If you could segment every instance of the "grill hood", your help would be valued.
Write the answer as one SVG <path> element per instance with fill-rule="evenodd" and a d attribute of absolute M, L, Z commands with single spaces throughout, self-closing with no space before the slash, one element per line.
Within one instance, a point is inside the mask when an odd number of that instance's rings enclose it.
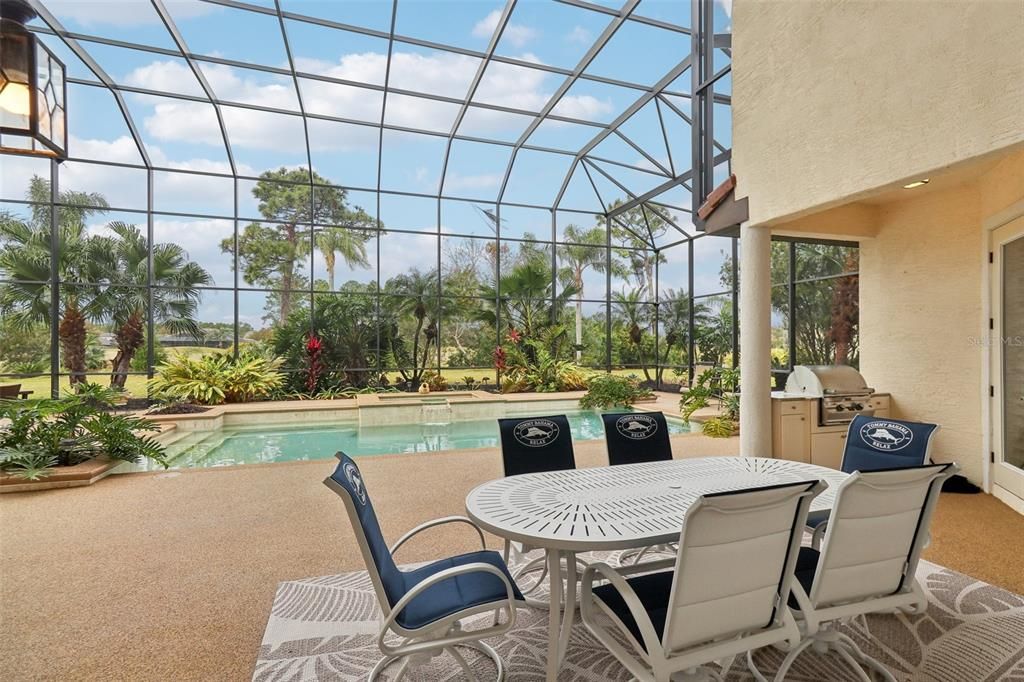
<path fill-rule="evenodd" d="M 860 396 L 873 394 L 874 389 L 868 387 L 862 375 L 853 367 L 842 365 L 799 365 L 794 367 L 786 382 L 785 393 L 819 398 L 829 396 Z"/>

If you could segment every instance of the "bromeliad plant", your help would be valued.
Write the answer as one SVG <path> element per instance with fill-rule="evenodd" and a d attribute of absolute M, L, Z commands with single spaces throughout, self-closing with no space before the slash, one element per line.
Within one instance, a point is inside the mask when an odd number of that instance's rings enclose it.
<path fill-rule="evenodd" d="M 0 438 L 0 470 L 28 480 L 37 480 L 51 474 L 54 467 L 69 466 L 100 456 L 122 461 L 136 462 L 146 457 L 167 466 L 163 447 L 149 434 L 159 428 L 154 422 L 135 416 L 114 414 L 107 411 L 112 405 L 112 393 L 94 385 L 85 384 L 87 391 L 54 400 L 0 401 Z"/>

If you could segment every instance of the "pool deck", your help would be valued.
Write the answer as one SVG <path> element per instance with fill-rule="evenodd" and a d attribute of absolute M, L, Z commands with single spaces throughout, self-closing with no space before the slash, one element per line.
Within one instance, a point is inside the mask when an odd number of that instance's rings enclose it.
<path fill-rule="evenodd" d="M 333 459 L 114 476 L 87 487 L 0 496 L 0 617 L 5 635 L 0 640 L 0 680 L 249 680 L 276 586 L 281 581 L 363 568 L 340 500 L 321 483 L 334 467 Z M 476 485 L 501 476 L 500 454 L 496 447 L 436 453 L 369 457 L 359 461 L 387 538 L 393 540 L 418 523 L 444 515 L 464 513 L 464 496 Z M 1024 519 L 988 495 L 942 495 L 925 558 L 1024 594 L 1024 566 L 1019 563 L 1019 541 L 1024 535 Z M 400 562 L 426 560 L 473 549 L 473 533 L 454 525 L 431 530 L 402 549 Z M 736 454 L 739 438 L 709 439 L 698 433 L 672 436 L 677 458 Z M 607 457 L 602 440 L 577 444 L 579 466 L 604 466 Z"/>

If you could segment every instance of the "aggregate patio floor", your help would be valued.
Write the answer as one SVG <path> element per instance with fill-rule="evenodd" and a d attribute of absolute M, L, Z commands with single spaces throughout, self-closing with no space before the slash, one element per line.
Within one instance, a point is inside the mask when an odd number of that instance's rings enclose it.
<path fill-rule="evenodd" d="M 0 680 L 249 680 L 277 584 L 284 580 L 342 572 L 363 567 L 338 498 L 320 483 L 334 464 L 324 460 L 156 474 L 118 475 L 84 488 L 8 494 L 0 497 L 0 654 Z M 495 448 L 422 455 L 381 456 L 362 460 L 361 466 L 388 538 L 393 539 L 416 524 L 438 516 L 463 513 L 464 496 L 474 485 L 501 475 L 500 459 Z M 1024 566 L 1019 560 L 1024 519 L 990 496 L 942 495 L 926 559 L 1024 594 Z M 431 531 L 401 550 L 400 561 L 420 561 L 472 548 L 472 534 L 457 526 Z M 712 440 L 697 434 L 673 437 L 677 457 L 735 454 L 738 439 Z M 603 443 L 593 441 L 576 444 L 579 466 L 601 465 L 606 462 Z"/>

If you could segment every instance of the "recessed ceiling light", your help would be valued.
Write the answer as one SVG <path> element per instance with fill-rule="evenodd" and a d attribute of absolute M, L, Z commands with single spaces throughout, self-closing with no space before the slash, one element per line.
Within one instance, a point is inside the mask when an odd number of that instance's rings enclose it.
<path fill-rule="evenodd" d="M 911 189 L 919 187 L 928 184 L 931 179 L 925 178 L 920 180 L 912 182 L 903 186 L 905 190 L 906 189 Z"/>

